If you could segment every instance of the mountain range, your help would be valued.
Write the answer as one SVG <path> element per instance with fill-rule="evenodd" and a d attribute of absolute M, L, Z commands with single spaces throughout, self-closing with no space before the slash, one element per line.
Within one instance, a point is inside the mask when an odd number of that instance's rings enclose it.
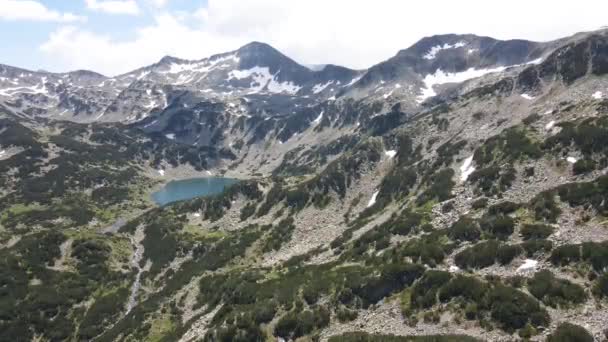
<path fill-rule="evenodd" d="M 386 60 L 361 71 L 335 65 L 303 66 L 266 43 L 252 42 L 236 50 L 194 61 L 167 56 L 155 63 L 112 78 L 86 69 L 58 74 L 0 65 L 0 341 L 469 341 L 602 341 L 608 338 L 608 94 L 608 30 L 604 29 L 546 42 L 502 40 L 468 34 L 444 34 L 424 38 Z M 159 206 L 150 195 L 180 179 L 229 177 L 225 191 Z"/>

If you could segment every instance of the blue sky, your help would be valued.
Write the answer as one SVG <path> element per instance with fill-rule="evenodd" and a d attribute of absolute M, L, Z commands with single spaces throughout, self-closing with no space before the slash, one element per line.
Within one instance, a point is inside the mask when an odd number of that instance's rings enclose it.
<path fill-rule="evenodd" d="M 387 58 L 425 36 L 444 33 L 471 33 L 503 39 L 520 38 L 535 40 L 550 40 L 607 25 L 608 1 L 578 0 L 575 7 L 570 0 L 513 0 L 501 3 L 478 0 L 430 0 L 422 2 L 386 0 L 241 0 L 0 0 L 0 63 L 32 69 L 43 69 L 56 72 L 80 69 L 90 69 L 109 75 L 116 75 L 157 61 L 165 55 L 191 59 L 199 59 L 213 54 L 232 50 L 253 40 L 267 42 L 302 64 L 333 63 L 355 68 L 366 68 Z"/>

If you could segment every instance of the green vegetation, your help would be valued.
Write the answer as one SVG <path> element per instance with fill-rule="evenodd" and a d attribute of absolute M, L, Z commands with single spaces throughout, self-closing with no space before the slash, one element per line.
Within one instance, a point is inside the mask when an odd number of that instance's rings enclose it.
<path fill-rule="evenodd" d="M 574 304 L 579 304 L 585 301 L 587 297 L 584 289 L 580 286 L 572 283 L 567 280 L 557 278 L 548 270 L 544 270 L 536 273 L 528 282 L 528 288 L 531 294 L 546 305 L 553 307 L 567 306 Z"/>
<path fill-rule="evenodd" d="M 454 276 L 446 272 L 428 270 L 421 279 L 414 284 L 411 297 L 412 307 L 417 308 L 431 308 L 439 302 L 443 303 L 454 302 L 464 313 L 467 319 L 478 319 L 491 318 L 501 328 L 507 331 L 512 331 L 523 328 L 528 324 L 535 326 L 546 326 L 549 322 L 549 316 L 545 309 L 541 307 L 538 301 L 523 292 L 499 282 L 484 282 L 472 277 L 460 275 Z"/>
<path fill-rule="evenodd" d="M 585 156 L 590 157 L 595 154 L 606 155 L 608 143 L 608 118 L 604 116 L 597 118 L 589 118 L 581 120 L 577 122 L 570 122 L 560 123 L 561 130 L 556 134 L 546 139 L 543 145 L 543 149 L 550 149 L 560 151 L 567 151 L 568 148 L 574 147 L 581 151 Z M 605 158 L 601 163 L 605 165 Z"/>
<path fill-rule="evenodd" d="M 548 237 L 553 233 L 554 229 L 552 226 L 541 224 L 524 224 L 521 228 L 520 232 L 524 239 L 524 240 L 537 239 L 544 239 Z"/>
<path fill-rule="evenodd" d="M 547 338 L 547 342 L 593 342 L 594 340 L 593 336 L 585 329 L 583 327 L 569 323 L 565 322 L 560 324 L 552 334 Z"/>
<path fill-rule="evenodd" d="M 349 317 L 353 314 L 351 310 L 368 306 L 412 284 L 425 271 L 421 265 L 389 263 L 379 260 L 369 266 L 341 266 L 330 264 L 292 267 L 270 278 L 265 277 L 263 270 L 239 271 L 207 276 L 201 279 L 199 300 L 201 304 L 206 304 L 209 310 L 220 303 L 225 303 L 220 312 L 214 317 L 213 326 L 206 338 L 213 339 L 219 336 L 229 336 L 234 339 L 238 336 L 263 336 L 259 325 L 272 319 L 281 311 L 286 313 L 280 317 L 274 331 L 277 336 L 288 337 L 296 337 L 306 335 L 327 325 L 331 311 L 338 312 L 344 317 L 346 309 Z M 317 304 L 322 297 L 328 298 L 329 307 Z"/>
<path fill-rule="evenodd" d="M 452 240 L 469 241 L 476 241 L 480 239 L 481 233 L 478 222 L 475 220 L 466 216 L 463 216 L 449 228 L 449 236 Z"/>
<path fill-rule="evenodd" d="M 488 196 L 498 195 L 510 188 L 516 177 L 516 172 L 514 168 L 510 167 L 505 168 L 500 166 L 491 166 L 476 170 L 468 177 L 467 181 L 471 182 L 476 184 L 476 192 Z"/>
<path fill-rule="evenodd" d="M 450 335 L 406 336 L 384 335 L 373 335 L 362 332 L 354 332 L 341 335 L 329 337 L 329 342 L 478 342 L 479 340 L 469 336 L 463 335 Z"/>
<path fill-rule="evenodd" d="M 573 165 L 573 173 L 576 175 L 588 173 L 596 169 L 597 168 L 597 164 L 594 160 L 590 159 L 581 159 L 576 161 Z"/>
<path fill-rule="evenodd" d="M 452 197 L 451 191 L 455 184 L 452 179 L 454 176 L 454 170 L 450 168 L 437 171 L 426 180 L 427 185 L 427 189 L 418 196 L 415 202 L 420 205 L 432 200 L 436 200 L 440 202 L 444 201 Z"/>
<path fill-rule="evenodd" d="M 313 310 L 314 311 L 306 310 L 297 314 L 293 313 L 289 313 L 282 317 L 277 323 L 275 327 L 275 335 L 281 337 L 288 339 L 294 339 L 309 334 L 313 331 L 324 327 L 329 324 L 330 314 L 326 308 L 320 306 Z"/>
<path fill-rule="evenodd" d="M 288 218 L 281 220 L 270 232 L 267 239 L 264 244 L 262 249 L 265 253 L 272 250 L 279 250 L 282 245 L 290 240 L 294 229 L 295 229 L 293 222 L 294 221 L 292 217 L 288 217 Z"/>
<path fill-rule="evenodd" d="M 482 268 L 490 266 L 496 262 L 498 249 L 500 245 L 499 241 L 493 240 L 483 242 L 479 243 L 460 252 L 455 256 L 454 260 L 457 266 L 464 269 L 475 268 Z"/>
<path fill-rule="evenodd" d="M 599 276 L 593 288 L 593 294 L 598 297 L 600 298 L 604 298 L 608 297 L 608 273 L 604 273 L 600 276 Z"/>
<path fill-rule="evenodd" d="M 514 230 L 515 222 L 511 217 L 499 215 L 500 216 L 486 216 L 481 219 L 479 224 L 482 230 L 490 237 L 502 240 L 506 240 L 513 234 Z"/>
<path fill-rule="evenodd" d="M 526 129 L 519 127 L 514 127 L 505 130 L 498 135 L 485 141 L 483 145 L 476 149 L 474 155 L 474 160 L 477 165 L 482 166 L 488 165 L 492 163 L 505 162 L 513 162 L 525 158 L 538 159 L 542 154 L 540 146 L 529 138 Z"/>
<path fill-rule="evenodd" d="M 564 266 L 574 263 L 585 262 L 590 264 L 596 272 L 603 272 L 608 266 L 608 241 L 599 243 L 593 242 L 587 242 L 580 244 L 563 245 L 554 249 L 550 257 L 550 261 L 555 265 Z"/>
<path fill-rule="evenodd" d="M 535 196 L 530 202 L 529 205 L 530 209 L 534 212 L 535 218 L 537 220 L 543 220 L 551 222 L 556 222 L 561 212 L 555 201 L 555 197 L 553 191 L 544 191 Z"/>

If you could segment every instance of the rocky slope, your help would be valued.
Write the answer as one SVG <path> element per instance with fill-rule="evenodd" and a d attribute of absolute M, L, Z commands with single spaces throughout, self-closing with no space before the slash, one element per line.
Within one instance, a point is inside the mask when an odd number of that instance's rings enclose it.
<path fill-rule="evenodd" d="M 607 339 L 608 257 L 608 31 L 595 31 L 551 42 L 503 41 L 469 35 L 444 35 L 425 38 L 388 60 L 361 72 L 328 65 L 318 72 L 305 68 L 265 44 L 253 43 L 238 50 L 194 62 L 165 57 L 158 63 L 112 79 L 90 72 L 54 74 L 2 67 L 0 121 L 0 263 L 0 340 L 191 341 L 323 340 L 338 341 L 514 341 L 601 341 Z M 218 196 L 183 201 L 159 209 L 149 202 L 149 192 L 163 180 L 211 173 L 244 179 Z M 65 103 L 85 103 L 79 112 Z"/>

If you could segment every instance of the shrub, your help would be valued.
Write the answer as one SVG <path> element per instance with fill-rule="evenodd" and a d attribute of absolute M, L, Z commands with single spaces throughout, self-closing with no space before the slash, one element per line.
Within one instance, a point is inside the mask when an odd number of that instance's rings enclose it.
<path fill-rule="evenodd" d="M 555 265 L 563 266 L 571 263 L 572 262 L 577 262 L 581 260 L 581 250 L 580 245 L 564 245 L 558 247 L 554 249 L 550 257 L 551 262 Z"/>
<path fill-rule="evenodd" d="M 514 245 L 503 245 L 498 248 L 496 257 L 498 262 L 503 265 L 505 265 L 511 263 L 513 259 L 517 256 L 522 252 L 522 248 L 520 246 Z"/>
<path fill-rule="evenodd" d="M 293 217 L 289 217 L 282 220 L 275 226 L 274 226 L 269 234 L 267 239 L 264 244 L 262 249 L 264 252 L 268 252 L 272 250 L 279 250 L 283 244 L 290 240 L 292 235 L 295 228 Z"/>
<path fill-rule="evenodd" d="M 528 280 L 528 289 L 532 295 L 547 305 L 554 307 L 557 307 L 572 304 L 578 304 L 584 302 L 587 297 L 583 288 L 576 284 L 569 282 L 568 280 L 556 278 L 550 270 L 543 270 L 536 273 L 532 278 Z"/>
<path fill-rule="evenodd" d="M 603 272 L 608 266 L 608 242 L 603 242 L 599 243 L 593 242 L 586 242 L 582 244 L 572 245 L 564 245 L 559 247 L 554 250 L 550 258 L 551 262 L 557 265 L 566 265 L 574 262 L 587 261 L 598 272 Z"/>
<path fill-rule="evenodd" d="M 424 267 L 416 264 L 390 264 L 383 268 L 379 276 L 370 277 L 352 288 L 352 293 L 361 298 L 363 307 L 367 307 L 372 304 L 376 303 L 389 295 L 400 291 L 404 288 L 411 285 L 414 281 L 422 276 L 424 272 Z"/>
<path fill-rule="evenodd" d="M 573 164 L 573 173 L 576 175 L 587 173 L 592 171 L 596 169 L 596 163 L 594 160 L 590 159 L 580 159 Z"/>
<path fill-rule="evenodd" d="M 425 272 L 422 278 L 417 282 L 415 284 L 412 290 L 411 303 L 413 307 L 424 308 L 431 308 L 437 301 L 437 293 L 439 289 L 451 279 L 451 274 L 443 271 L 438 271 L 430 270 Z"/>
<path fill-rule="evenodd" d="M 391 201 L 397 198 L 403 198 L 408 195 L 412 187 L 416 184 L 417 178 L 417 174 L 414 168 L 402 168 L 397 165 L 384 177 L 380 185 L 379 194 L 377 200 L 378 206 L 383 207 Z"/>
<path fill-rule="evenodd" d="M 463 216 L 451 226 L 448 232 L 448 236 L 453 240 L 468 241 L 478 241 L 481 235 L 477 221 L 466 216 Z"/>
<path fill-rule="evenodd" d="M 586 242 L 582 244 L 582 259 L 590 263 L 597 272 L 602 272 L 608 269 L 608 240 L 600 243 L 592 242 Z"/>
<path fill-rule="evenodd" d="M 521 248 L 526 252 L 526 257 L 530 258 L 534 257 L 536 253 L 547 253 L 551 251 L 553 246 L 553 242 L 548 240 L 542 239 L 533 239 L 531 240 L 527 240 L 520 244 Z"/>
<path fill-rule="evenodd" d="M 536 220 L 546 220 L 550 222 L 555 222 L 561 213 L 561 211 L 557 205 L 554 198 L 554 193 L 551 191 L 546 191 L 540 193 L 533 198 L 530 202 L 529 207 L 534 211 Z"/>
<path fill-rule="evenodd" d="M 498 248 L 500 244 L 495 240 L 491 240 L 479 243 L 460 252 L 456 255 L 454 260 L 457 266 L 464 269 L 475 268 L 482 268 L 490 266 L 495 263 Z"/>
<path fill-rule="evenodd" d="M 552 334 L 547 338 L 547 342 L 593 342 L 594 340 L 593 336 L 585 329 L 583 327 L 569 323 L 565 322 L 560 324 Z"/>
<path fill-rule="evenodd" d="M 419 262 L 431 265 L 432 267 L 442 262 L 447 254 L 454 248 L 451 244 L 445 244 L 440 242 L 439 239 L 443 236 L 442 232 L 436 232 L 423 236 L 422 237 L 409 240 L 395 250 L 395 255 L 401 257 L 411 257 L 415 262 Z"/>
<path fill-rule="evenodd" d="M 506 201 L 493 205 L 488 208 L 488 214 L 491 215 L 497 216 L 498 215 L 506 215 L 514 212 L 518 209 L 519 209 L 521 205 L 520 204 L 508 201 Z"/>
<path fill-rule="evenodd" d="M 571 206 L 588 206 L 592 207 L 602 215 L 608 213 L 608 175 L 598 177 L 596 180 L 590 182 L 572 183 L 563 184 L 557 187 L 557 191 L 562 201 L 566 202 Z"/>
<path fill-rule="evenodd" d="M 452 197 L 452 189 L 455 184 L 453 180 L 454 170 L 450 168 L 446 169 L 442 169 L 431 176 L 428 185 L 427 189 L 421 194 L 417 197 L 416 203 L 419 205 L 423 204 L 431 200 L 435 200 L 442 202 Z"/>
<path fill-rule="evenodd" d="M 526 157 L 535 159 L 540 157 L 542 154 L 539 146 L 527 137 L 525 129 L 515 127 L 507 129 L 500 134 L 485 141 L 483 145 L 476 149 L 474 155 L 474 159 L 477 165 L 486 165 L 494 161 L 501 161 L 512 162 Z"/>
<path fill-rule="evenodd" d="M 487 284 L 475 278 L 461 275 L 458 275 L 451 279 L 448 283 L 441 287 L 439 294 L 439 301 L 446 302 L 457 297 L 461 297 L 469 301 L 480 302 L 485 295 L 489 288 Z"/>
<path fill-rule="evenodd" d="M 524 224 L 520 231 L 522 236 L 524 240 L 537 239 L 544 239 L 548 237 L 553 233 L 554 229 L 552 226 L 540 224 Z"/>
<path fill-rule="evenodd" d="M 336 312 L 336 316 L 340 322 L 349 322 L 355 320 L 358 316 L 358 311 L 354 310 L 351 310 L 345 307 L 340 307 Z"/>
<path fill-rule="evenodd" d="M 484 197 L 477 199 L 471 203 L 471 207 L 474 209 L 481 209 L 486 207 L 488 202 L 488 199 Z"/>
<path fill-rule="evenodd" d="M 504 240 L 508 238 L 514 231 L 514 220 L 508 216 L 490 216 L 482 219 L 480 223 L 481 229 L 487 232 L 492 236 L 496 238 Z"/>
<path fill-rule="evenodd" d="M 608 273 L 603 273 L 597 280 L 595 285 L 593 289 L 593 294 L 599 298 L 603 298 L 608 297 Z"/>
<path fill-rule="evenodd" d="M 321 306 L 313 310 L 306 310 L 298 314 L 294 312 L 288 313 L 279 319 L 274 330 L 275 335 L 284 338 L 290 338 L 294 339 L 311 333 L 313 330 L 322 328 L 328 325 L 330 316 L 329 312 L 326 308 Z"/>
<path fill-rule="evenodd" d="M 464 335 L 426 335 L 406 336 L 384 335 L 374 335 L 363 332 L 353 332 L 329 337 L 329 342 L 480 342 L 476 338 Z"/>
<path fill-rule="evenodd" d="M 549 316 L 546 310 L 544 310 L 536 300 L 520 291 L 510 287 L 498 284 L 490 292 L 487 298 L 491 313 L 492 318 L 501 324 L 503 329 L 510 331 L 522 328 L 529 323 L 535 326 L 546 326 L 549 322 Z"/>

